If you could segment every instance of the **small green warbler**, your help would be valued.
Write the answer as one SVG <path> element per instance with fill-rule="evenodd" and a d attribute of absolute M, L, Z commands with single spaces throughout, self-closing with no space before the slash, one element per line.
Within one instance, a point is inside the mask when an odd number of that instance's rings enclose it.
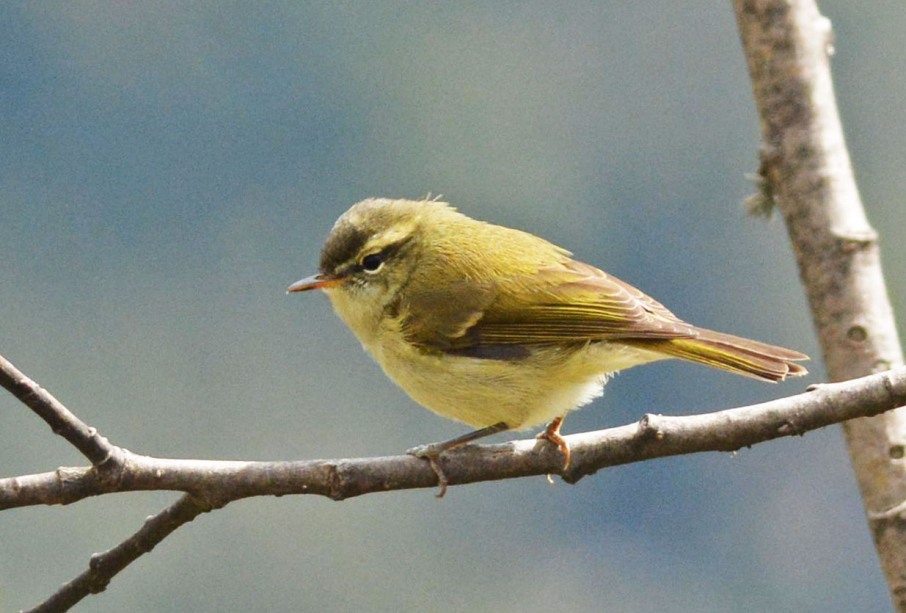
<path fill-rule="evenodd" d="M 289 292 L 323 289 L 338 314 L 391 379 L 419 403 L 437 413 L 478 429 L 454 440 L 415 448 L 409 452 L 435 461 L 439 453 L 496 432 L 548 424 L 540 436 L 559 446 L 568 467 L 569 448 L 559 431 L 565 414 L 601 395 L 604 384 L 613 373 L 633 366 L 670 358 L 684 359 L 771 382 L 808 372 L 796 362 L 808 357 L 792 350 L 690 325 L 640 290 L 592 266 L 571 258 L 570 252 L 529 233 L 472 219 L 442 201 L 370 199 L 355 204 L 336 221 L 321 254 L 319 273 L 290 285 Z"/>

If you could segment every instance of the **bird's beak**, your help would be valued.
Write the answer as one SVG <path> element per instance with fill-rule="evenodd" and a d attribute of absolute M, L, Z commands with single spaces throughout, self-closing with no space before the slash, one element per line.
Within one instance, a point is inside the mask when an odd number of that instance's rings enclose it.
<path fill-rule="evenodd" d="M 338 285 L 343 282 L 343 277 L 326 274 L 321 273 L 304 278 L 294 283 L 287 288 L 287 293 L 301 292 L 316 289 L 327 289 Z"/>

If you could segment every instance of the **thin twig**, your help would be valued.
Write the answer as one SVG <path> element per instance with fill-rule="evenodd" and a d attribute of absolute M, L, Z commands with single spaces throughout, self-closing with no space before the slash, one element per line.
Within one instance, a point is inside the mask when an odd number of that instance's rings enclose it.
<path fill-rule="evenodd" d="M 54 433 L 60 435 L 74 446 L 95 466 L 103 466 L 119 449 L 112 445 L 93 428 L 82 421 L 72 413 L 52 395 L 19 370 L 4 357 L 0 355 L 0 385 L 40 416 L 51 428 Z"/>
<path fill-rule="evenodd" d="M 181 526 L 191 521 L 200 514 L 212 509 L 189 495 L 184 495 L 174 503 L 154 516 L 148 518 L 140 529 L 115 547 L 105 552 L 92 555 L 87 569 L 71 581 L 63 585 L 49 598 L 29 611 L 33 613 L 54 613 L 67 610 L 89 595 L 104 591 L 112 578 L 139 557 L 151 551 L 155 546 Z"/>

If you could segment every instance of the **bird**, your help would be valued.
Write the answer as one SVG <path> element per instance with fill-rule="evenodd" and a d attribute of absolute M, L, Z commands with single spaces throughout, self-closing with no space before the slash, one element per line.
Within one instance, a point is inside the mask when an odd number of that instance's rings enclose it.
<path fill-rule="evenodd" d="M 809 357 L 797 351 L 692 325 L 634 286 L 572 256 L 571 252 L 530 233 L 470 218 L 439 198 L 418 200 L 370 198 L 353 205 L 337 219 L 324 244 L 317 273 L 289 285 L 288 293 L 323 290 L 337 314 L 389 377 L 416 402 L 442 416 L 465 423 L 475 429 L 457 438 L 410 449 L 411 454 L 431 461 L 445 490 L 444 478 L 436 462 L 440 454 L 491 434 L 548 424 L 538 437 L 554 443 L 564 455 L 564 469 L 570 465 L 570 448 L 560 432 L 566 414 L 602 395 L 606 381 L 617 371 L 674 357 L 773 383 L 808 372 L 799 362 Z"/>

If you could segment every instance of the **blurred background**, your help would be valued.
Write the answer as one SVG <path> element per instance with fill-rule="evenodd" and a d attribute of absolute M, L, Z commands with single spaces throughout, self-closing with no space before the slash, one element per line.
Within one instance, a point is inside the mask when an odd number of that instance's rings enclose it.
<path fill-rule="evenodd" d="M 577 3 L 291 2 L 4 3 L 0 16 L 0 352 L 116 444 L 150 455 L 191 458 L 285 460 L 396 454 L 415 444 L 445 439 L 467 430 L 419 408 L 385 378 L 319 295 L 284 295 L 288 284 L 315 271 L 320 248 L 335 218 L 353 203 L 368 196 L 411 197 L 439 194 L 473 217 L 534 231 L 648 292 L 694 323 L 819 354 L 783 223 L 746 218 L 741 202 L 754 190 L 746 175 L 757 170 L 758 124 L 730 2 L 646 0 Z M 374 611 L 887 611 L 889 603 L 838 427 L 727 454 L 705 454 L 613 468 L 572 486 L 539 478 L 455 488 L 440 502 L 427 490 L 368 496 L 339 503 L 303 496 L 240 501 L 185 526 L 77 609 L 95 611 L 351 610 Z M 901 44 L 906 8 L 892 0 L 863 5 L 837 0 L 821 3 L 836 30 L 835 80 L 844 125 L 869 218 L 880 231 L 892 298 L 901 313 L 906 309 L 906 243 L 897 240 L 906 196 L 906 48 Z M 115 545 L 178 495 L 137 493 L 103 497 L 65 507 L 13 509 L 0 515 L 0 610 L 33 606 L 86 568 L 89 555 Z M 689 364 L 660 364 L 625 372 L 610 383 L 605 397 L 566 420 L 565 433 L 626 424 L 646 413 L 693 414 L 790 395 L 825 377 L 819 356 L 808 379 L 772 386 Z M 5 392 L 0 395 L 0 474 L 12 477 L 86 462 Z"/>

